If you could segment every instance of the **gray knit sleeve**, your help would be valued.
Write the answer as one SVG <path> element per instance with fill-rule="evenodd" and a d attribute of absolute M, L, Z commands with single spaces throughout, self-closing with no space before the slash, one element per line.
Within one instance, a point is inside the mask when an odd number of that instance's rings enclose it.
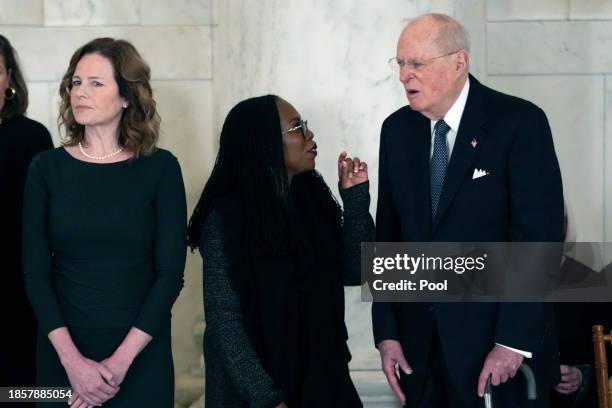
<path fill-rule="evenodd" d="M 209 350 L 221 364 L 231 382 L 233 387 L 240 395 L 243 400 L 247 401 L 250 407 L 274 407 L 281 403 L 284 397 L 282 391 L 276 387 L 272 379 L 263 368 L 259 359 L 244 329 L 240 301 L 231 284 L 227 269 L 228 261 L 225 256 L 224 243 L 225 238 L 221 223 L 221 216 L 214 210 L 207 218 L 203 227 L 200 249 L 204 262 L 204 302 L 207 340 L 209 341 Z"/>
<path fill-rule="evenodd" d="M 344 284 L 347 286 L 355 286 L 361 284 L 361 273 L 360 269 L 361 261 L 361 242 L 375 242 L 375 228 L 373 219 L 369 211 L 370 198 L 369 189 L 369 181 L 346 189 L 339 188 L 344 207 L 343 228 L 343 242 L 345 250 L 346 267 L 345 269 Z"/>

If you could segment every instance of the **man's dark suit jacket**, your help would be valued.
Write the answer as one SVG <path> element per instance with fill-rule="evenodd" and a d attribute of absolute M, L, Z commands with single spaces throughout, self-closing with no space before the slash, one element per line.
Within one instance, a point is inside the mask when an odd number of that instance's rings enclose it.
<path fill-rule="evenodd" d="M 542 110 L 530 102 L 498 92 L 484 86 L 470 75 L 470 89 L 447 171 L 435 221 L 431 222 L 430 193 L 430 162 L 431 126 L 428 118 L 406 106 L 389 116 L 383 123 L 380 142 L 379 187 L 377 214 L 377 241 L 439 242 L 559 242 L 563 241 L 563 197 L 560 171 L 547 118 Z M 524 360 L 534 369 L 540 387 L 552 386 L 559 381 L 559 363 L 551 308 L 547 304 L 518 303 L 375 303 L 372 310 L 374 335 L 376 344 L 385 339 L 399 340 L 415 373 L 402 377 L 402 385 L 408 393 L 419 393 L 423 386 L 434 324 L 437 328 L 445 362 L 454 386 L 466 403 L 475 403 L 479 375 L 486 357 L 496 343 L 533 353 L 533 358 Z M 474 169 L 486 170 L 490 175 L 473 179 Z"/>

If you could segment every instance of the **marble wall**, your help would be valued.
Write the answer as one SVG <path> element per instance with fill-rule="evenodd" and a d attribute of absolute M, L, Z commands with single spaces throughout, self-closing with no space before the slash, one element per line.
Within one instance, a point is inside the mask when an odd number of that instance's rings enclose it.
<path fill-rule="evenodd" d="M 377 192 L 378 139 L 381 122 L 389 114 L 406 103 L 401 86 L 388 67 L 387 60 L 394 55 L 397 36 L 409 18 L 433 10 L 450 14 L 465 23 L 472 37 L 471 70 L 482 82 L 502 91 L 530 99 L 544 109 L 550 121 L 563 174 L 565 191 L 573 211 L 578 241 L 612 241 L 612 144 L 609 140 L 612 133 L 612 2 L 604 0 L 457 0 L 388 0 L 381 2 L 342 0 L 263 0 L 0 0 L 0 32 L 11 40 L 19 52 L 31 92 L 30 116 L 49 126 L 57 143 L 57 85 L 72 52 L 80 45 L 97 36 L 122 37 L 132 41 L 152 66 L 153 84 L 163 120 L 161 145 L 175 152 L 182 165 L 191 211 L 211 168 L 216 153 L 218 133 L 228 109 L 243 98 L 268 93 L 277 93 L 295 105 L 314 131 L 319 148 L 317 166 L 332 187 L 336 184 L 335 164 L 338 153 L 345 149 L 367 161 L 371 170 L 371 192 Z M 351 370 L 369 406 L 394 406 L 379 369 L 378 354 L 372 346 L 369 305 L 361 302 L 358 288 L 347 290 L 347 316 L 352 354 Z M 199 370 L 200 344 L 194 340 L 194 326 L 202 317 L 201 264 L 198 254 L 189 256 L 185 287 L 173 311 L 174 354 L 178 374 L 189 377 L 192 391 L 201 388 L 201 379 L 191 374 Z M 194 399 L 191 393 L 178 393 L 183 406 Z M 377 207 L 373 193 L 372 212 Z"/>
<path fill-rule="evenodd" d="M 572 210 L 577 228 L 577 241 L 590 242 L 612 242 L 612 150 L 610 141 L 612 136 L 610 78 L 612 71 L 612 57 L 609 51 L 612 44 L 612 2 L 603 0 L 551 0 L 534 2 L 523 0 L 488 0 L 487 5 L 487 53 L 486 66 L 489 84 L 503 91 L 529 99 L 541 106 L 547 114 L 552 128 L 563 177 L 565 196 Z M 612 253 L 603 253 L 597 263 L 606 264 L 612 261 Z"/>

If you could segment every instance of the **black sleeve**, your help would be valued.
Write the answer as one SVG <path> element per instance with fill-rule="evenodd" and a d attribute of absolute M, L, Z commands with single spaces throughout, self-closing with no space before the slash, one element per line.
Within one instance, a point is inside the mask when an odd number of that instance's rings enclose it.
<path fill-rule="evenodd" d="M 158 186 L 154 205 L 155 209 L 154 261 L 155 279 L 142 305 L 134 325 L 154 337 L 163 323 L 165 318 L 170 316 L 171 309 L 183 286 L 183 277 L 186 254 L 186 201 L 183 181 L 179 164 L 175 157 L 171 156 L 162 172 Z"/>
<path fill-rule="evenodd" d="M 376 217 L 376 242 L 397 242 L 401 241 L 400 218 L 393 199 L 389 182 L 389 165 L 386 152 L 387 144 L 385 133 L 386 123 L 384 123 L 381 132 L 379 154 L 379 184 Z"/>
<path fill-rule="evenodd" d="M 343 241 L 345 252 L 346 265 L 344 277 L 344 282 L 345 286 L 354 286 L 361 285 L 361 242 L 373 242 L 375 233 L 374 224 L 373 220 L 369 212 L 370 196 L 369 191 L 369 181 L 343 190 L 340 186 L 340 193 L 344 206 L 343 235 Z"/>
<path fill-rule="evenodd" d="M 26 290 L 36 316 L 40 329 L 46 334 L 59 327 L 67 326 L 65 322 L 54 287 L 52 276 L 53 263 L 47 228 L 49 215 L 49 196 L 45 176 L 45 170 L 39 155 L 32 162 L 29 168 L 24 194 L 22 245 L 23 261 Z"/>
<path fill-rule="evenodd" d="M 221 216 L 214 210 L 207 218 L 204 224 L 201 238 L 200 251 L 204 260 L 204 274 L 203 278 L 204 304 L 206 327 L 206 336 L 211 352 L 215 353 L 215 357 L 221 362 L 223 369 L 242 398 L 250 407 L 275 407 L 283 401 L 284 395 L 264 369 L 247 335 L 244 327 L 240 301 L 232 287 L 227 268 L 229 263 L 227 259 L 224 246 L 225 236 L 222 230 Z"/>
<path fill-rule="evenodd" d="M 46 127 L 39 123 L 35 123 L 35 128 L 31 133 L 28 147 L 29 149 L 30 159 L 42 151 L 52 149 L 53 145 L 52 139 L 50 134 Z"/>
<path fill-rule="evenodd" d="M 386 154 L 385 123 L 382 128 L 380 140 L 379 167 L 379 182 L 378 199 L 376 215 L 376 242 L 394 242 L 401 241 L 400 226 L 400 220 L 391 193 L 389 184 L 388 165 Z M 379 344 L 383 340 L 390 339 L 399 340 L 393 303 L 385 302 L 374 302 L 372 306 L 372 315 L 373 329 L 375 345 Z"/>
<path fill-rule="evenodd" d="M 511 221 L 511 242 L 563 242 L 564 238 L 563 217 L 563 193 L 560 169 L 555 152 L 551 130 L 545 114 L 540 108 L 530 104 L 527 114 L 522 117 L 521 123 L 517 130 L 515 139 L 508 159 Z"/>
<path fill-rule="evenodd" d="M 509 157 L 509 175 L 511 240 L 523 242 L 563 242 L 563 196 L 561 176 L 558 161 L 555 153 L 551 131 L 544 112 L 531 103 L 521 119 Z M 500 303 L 498 321 L 495 333 L 495 342 L 526 351 L 535 351 L 540 347 L 541 341 L 552 328 L 553 311 L 551 305 L 536 303 Z"/>

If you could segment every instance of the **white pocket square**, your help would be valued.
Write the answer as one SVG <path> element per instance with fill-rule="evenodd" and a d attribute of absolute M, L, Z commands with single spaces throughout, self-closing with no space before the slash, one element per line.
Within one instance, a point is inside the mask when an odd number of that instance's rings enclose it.
<path fill-rule="evenodd" d="M 475 168 L 474 171 L 472 179 L 475 179 L 483 177 L 489 175 L 490 173 L 486 171 L 481 169 Z"/>

